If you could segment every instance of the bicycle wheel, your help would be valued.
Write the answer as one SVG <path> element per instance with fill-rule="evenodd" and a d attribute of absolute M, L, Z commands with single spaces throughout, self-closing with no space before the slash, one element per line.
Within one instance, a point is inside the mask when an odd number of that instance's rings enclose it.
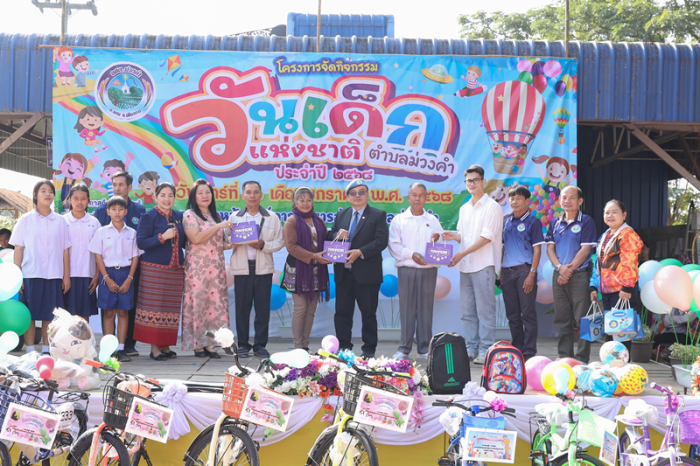
<path fill-rule="evenodd" d="M 618 465 L 622 466 L 622 455 L 627 449 L 630 445 L 631 441 L 629 436 L 627 432 L 623 432 L 620 436 L 618 444 L 618 450 L 617 461 Z"/>
<path fill-rule="evenodd" d="M 54 448 L 69 446 L 75 443 L 80 436 L 85 432 L 87 424 L 87 414 L 85 411 L 75 410 L 73 414 L 71 425 L 65 432 L 61 432 L 58 434 L 54 443 Z M 67 466 L 70 461 L 70 452 L 67 452 L 62 455 L 47 459 L 42 462 L 42 466 Z"/>
<path fill-rule="evenodd" d="M 689 454 L 688 456 L 692 459 L 696 459 L 700 458 L 700 446 L 696 445 L 691 445 L 690 447 Z"/>
<path fill-rule="evenodd" d="M 12 466 L 11 462 L 11 458 L 7 447 L 1 440 L 0 443 L 0 466 Z"/>
<path fill-rule="evenodd" d="M 129 456 L 126 448 L 119 438 L 109 432 L 102 431 L 100 435 L 100 440 L 98 444 L 98 450 L 96 453 L 96 464 L 103 466 L 129 466 Z M 97 429 L 90 429 L 81 436 L 73 446 L 69 455 L 70 457 L 69 466 L 88 466 L 93 437 Z"/>
<path fill-rule="evenodd" d="M 247 432 L 240 428 L 232 425 L 223 425 L 220 429 L 216 445 L 216 452 L 211 452 L 212 430 L 198 440 L 196 444 L 191 448 L 191 453 L 185 456 L 185 466 L 206 466 L 209 458 L 211 454 L 215 454 L 214 463 L 215 466 L 242 466 L 246 465 L 255 466 L 259 466 L 259 458 L 257 449 L 254 442 Z"/>
<path fill-rule="evenodd" d="M 700 466 L 700 461 L 684 456 L 680 456 L 676 458 L 676 466 Z M 670 459 L 667 458 L 656 464 L 656 466 L 666 466 L 671 464 Z"/>
<path fill-rule="evenodd" d="M 554 460 L 551 464 L 553 466 L 606 466 L 605 463 L 594 457 L 584 453 L 578 453 L 576 465 L 570 465 L 568 458 L 566 455 L 560 457 Z"/>
<path fill-rule="evenodd" d="M 351 427 L 347 427 L 344 432 L 349 433 L 355 441 L 351 442 L 350 445 L 354 444 L 357 453 L 354 457 L 354 462 L 349 459 L 345 463 L 355 466 L 379 466 L 379 463 L 374 443 L 364 431 Z M 328 436 L 316 450 L 311 460 L 312 464 L 316 466 L 333 466 L 334 464 L 331 458 L 331 452 L 334 444 L 335 436 Z M 348 453 L 347 450 L 344 455 Z"/>
<path fill-rule="evenodd" d="M 531 443 L 531 451 L 540 451 L 543 453 L 537 454 L 532 453 L 531 464 L 533 466 L 544 466 L 547 464 L 546 459 L 547 454 L 548 456 L 548 451 L 546 447 L 546 444 L 541 433 L 538 428 L 533 436 L 533 439 Z"/>

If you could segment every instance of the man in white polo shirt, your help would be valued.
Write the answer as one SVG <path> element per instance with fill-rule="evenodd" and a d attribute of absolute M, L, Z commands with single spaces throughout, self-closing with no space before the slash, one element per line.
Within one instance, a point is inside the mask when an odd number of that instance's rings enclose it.
<path fill-rule="evenodd" d="M 475 364 L 483 364 L 489 347 L 495 342 L 496 314 L 495 283 L 500 270 L 501 261 L 503 217 L 500 205 L 484 193 L 485 180 L 483 167 L 473 164 L 465 172 L 465 184 L 472 198 L 460 208 L 457 232 L 443 232 L 444 239 L 460 242 L 459 252 L 452 257 L 452 266 L 456 266 L 460 271 L 460 294 L 462 310 L 462 319 L 468 354 Z"/>
<path fill-rule="evenodd" d="M 424 210 L 427 194 L 427 187 L 421 183 L 412 183 L 408 191 L 409 209 L 395 216 L 390 224 L 389 235 L 389 249 L 396 262 L 398 276 L 399 306 L 401 325 L 401 344 L 393 358 L 404 359 L 411 353 L 414 335 L 417 339 L 418 358 L 427 358 L 430 341 L 432 337 L 433 307 L 438 265 L 426 263 L 425 256 L 427 243 L 438 241 L 443 230 L 437 218 Z"/>

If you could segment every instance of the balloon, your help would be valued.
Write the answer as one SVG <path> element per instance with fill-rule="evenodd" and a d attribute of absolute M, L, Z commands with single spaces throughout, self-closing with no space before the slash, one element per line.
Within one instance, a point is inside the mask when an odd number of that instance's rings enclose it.
<path fill-rule="evenodd" d="M 528 386 L 535 390 L 544 390 L 541 380 L 541 374 L 545 367 L 552 362 L 550 359 L 544 356 L 536 356 L 527 360 L 525 364 Z"/>
<path fill-rule="evenodd" d="M 555 269 L 551 261 L 547 260 L 544 265 L 542 271 L 542 278 L 551 286 L 549 287 L 553 286 L 553 274 L 555 270 Z"/>
<path fill-rule="evenodd" d="M 700 302 L 700 279 L 696 279 L 694 283 L 693 284 L 693 288 L 694 302 Z"/>
<path fill-rule="evenodd" d="M 541 382 L 544 389 L 548 394 L 554 395 L 558 393 L 557 390 L 556 382 L 553 377 L 555 369 L 564 367 L 569 375 L 566 386 L 569 390 L 574 388 L 576 379 L 572 369 L 569 365 L 561 361 L 554 361 L 545 367 L 541 374 Z"/>
<path fill-rule="evenodd" d="M 336 297 L 336 286 L 334 278 L 334 274 L 329 274 L 329 285 L 330 287 L 329 291 L 329 295 L 330 299 L 335 299 Z"/>
<path fill-rule="evenodd" d="M 495 296 L 498 296 L 502 294 L 502 289 L 497 286 L 495 286 L 494 293 L 495 291 Z"/>
<path fill-rule="evenodd" d="M 392 275 L 396 276 L 397 272 L 395 264 L 395 259 L 390 256 L 382 260 L 382 267 L 383 275 Z"/>
<path fill-rule="evenodd" d="M 437 278 L 434 297 L 435 300 L 439 300 L 444 298 L 448 295 L 451 290 L 451 284 L 450 280 L 443 276 L 438 276 Z"/>
<path fill-rule="evenodd" d="M 573 86 L 573 82 L 571 77 L 569 74 L 565 74 L 561 77 L 561 81 L 563 81 L 566 85 L 566 89 L 567 91 L 571 91 Z"/>
<path fill-rule="evenodd" d="M 16 332 L 10 331 L 5 331 L 0 337 L 0 356 L 8 353 L 17 347 L 19 343 L 19 338 Z"/>
<path fill-rule="evenodd" d="M 280 270 L 275 269 L 273 273 L 273 276 L 272 283 L 282 284 L 280 282 L 282 274 Z"/>
<path fill-rule="evenodd" d="M 334 354 L 338 352 L 339 346 L 339 341 L 337 337 L 333 335 L 328 335 L 322 339 L 321 345 L 322 349 Z"/>
<path fill-rule="evenodd" d="M 561 395 L 565 394 L 568 389 L 568 383 L 570 375 L 568 370 L 563 367 L 556 367 L 552 372 L 552 378 L 555 384 L 556 393 Z"/>
<path fill-rule="evenodd" d="M 528 84 L 532 83 L 533 78 L 532 74 L 528 71 L 524 71 L 519 74 L 518 79 L 519 81 L 524 82 Z"/>
<path fill-rule="evenodd" d="M 558 81 L 555 85 L 555 92 L 557 96 L 561 97 L 565 94 L 566 90 L 566 85 L 567 84 L 562 81 Z"/>
<path fill-rule="evenodd" d="M 277 284 L 273 284 L 271 291 L 270 310 L 275 311 L 281 309 L 284 305 L 286 301 L 286 295 L 284 290 Z"/>
<path fill-rule="evenodd" d="M 100 362 L 104 363 L 111 358 L 113 353 L 118 350 L 119 343 L 117 338 L 115 335 L 107 334 L 109 335 L 104 335 L 100 341 L 99 347 L 100 349 L 98 358 Z"/>
<path fill-rule="evenodd" d="M 19 335 L 23 335 L 29 327 L 31 320 L 31 315 L 25 304 L 15 300 L 7 300 L 9 301 L 0 302 L 0 333 L 4 333 L 8 331 L 12 331 Z"/>
<path fill-rule="evenodd" d="M 700 270 L 692 270 L 688 271 L 688 273 L 689 277 L 690 276 L 692 281 L 695 282 L 696 277 L 699 275 L 700 275 Z"/>
<path fill-rule="evenodd" d="M 687 272 L 680 267 L 675 265 L 666 265 L 657 273 L 654 279 L 654 287 L 658 297 L 665 303 L 673 307 L 683 310 L 688 310 L 693 296 L 693 283 Z"/>
<path fill-rule="evenodd" d="M 275 364 L 284 364 L 291 367 L 300 369 L 305 367 L 309 364 L 310 358 L 310 354 L 306 350 L 298 348 L 291 351 L 281 352 L 272 354 L 269 360 Z"/>
<path fill-rule="evenodd" d="M 390 298 L 396 296 L 398 293 L 398 279 L 396 275 L 384 275 L 383 282 L 380 287 L 380 292 L 385 296 Z"/>
<path fill-rule="evenodd" d="M 55 364 L 53 358 L 47 355 L 39 358 L 36 362 L 36 367 L 39 372 L 39 377 L 45 380 L 49 380 L 51 376 L 51 373 L 53 369 Z"/>
<path fill-rule="evenodd" d="M 577 76 L 573 76 L 571 77 L 572 83 L 572 88 L 573 92 L 577 92 Z"/>
<path fill-rule="evenodd" d="M 14 263 L 14 250 L 9 248 L 1 251 L 0 252 L 0 262 L 5 262 Z"/>
<path fill-rule="evenodd" d="M 602 363 L 614 367 L 621 367 L 626 365 L 629 361 L 629 352 L 623 343 L 615 341 L 610 341 L 605 343 L 601 346 L 599 355 Z"/>
<path fill-rule="evenodd" d="M 591 374 L 592 370 L 589 366 L 581 364 L 572 368 L 576 377 L 576 388 L 582 392 L 590 390 L 589 383 L 589 378 Z"/>
<path fill-rule="evenodd" d="M 569 365 L 572 369 L 577 366 L 582 364 L 581 362 L 573 358 L 568 357 L 566 358 L 562 358 L 558 360 L 561 361 Z"/>
<path fill-rule="evenodd" d="M 672 258 L 666 258 L 668 259 L 664 259 L 659 263 L 663 266 L 667 266 L 672 265 L 680 267 L 684 266 L 683 265 L 679 260 Z"/>
<path fill-rule="evenodd" d="M 601 362 L 599 361 L 589 362 L 588 367 L 592 370 L 599 369 L 603 369 L 607 367 Z"/>
<path fill-rule="evenodd" d="M 588 381 L 590 388 L 590 390 L 594 396 L 601 397 L 609 397 L 613 395 L 617 389 L 618 381 L 614 373 L 608 369 L 597 369 L 592 371 Z"/>
<path fill-rule="evenodd" d="M 619 385 L 623 389 L 626 394 L 633 395 L 641 394 L 646 388 L 648 381 L 648 375 L 644 368 L 635 364 L 630 364 L 620 369 L 618 373 Z"/>
<path fill-rule="evenodd" d="M 532 72 L 533 76 L 535 76 L 542 75 L 545 64 L 545 63 L 541 61 L 536 61 L 533 65 L 530 71 Z"/>
<path fill-rule="evenodd" d="M 696 264 L 685 264 L 687 265 L 683 265 L 681 268 L 685 270 L 689 273 L 692 271 L 700 271 L 700 265 Z"/>
<path fill-rule="evenodd" d="M 527 59 L 523 59 L 518 62 L 517 66 L 517 70 L 522 73 L 525 72 L 529 72 L 532 68 L 532 62 Z"/>
<path fill-rule="evenodd" d="M 552 304 L 554 300 L 553 295 L 553 289 L 545 280 L 541 280 L 538 282 L 538 286 L 536 298 L 536 302 L 543 304 Z"/>
<path fill-rule="evenodd" d="M 21 270 L 14 263 L 2 262 L 0 265 L 0 301 L 6 301 L 17 293 L 21 288 L 23 281 L 23 276 Z"/>
<path fill-rule="evenodd" d="M 656 274 L 663 266 L 657 261 L 650 260 L 645 262 L 639 266 L 639 284 L 640 288 L 644 286 L 647 282 L 653 281 Z"/>
<path fill-rule="evenodd" d="M 673 306 L 668 305 L 661 300 L 656 293 L 653 280 L 643 285 L 641 290 L 640 297 L 644 306 L 654 313 L 661 314 L 669 314 Z M 695 293 L 695 285 L 693 289 L 696 296 L 700 296 L 700 294 Z M 698 285 L 698 291 L 700 291 L 700 285 Z"/>
<path fill-rule="evenodd" d="M 547 78 L 543 75 L 541 74 L 534 77 L 532 85 L 534 86 L 537 91 L 541 94 L 546 90 L 547 86 Z"/>
<path fill-rule="evenodd" d="M 235 277 L 231 271 L 230 270 L 230 266 L 229 264 L 225 264 L 226 279 L 227 283 L 227 288 L 229 288 L 233 286 Z M 274 274 L 273 277 L 273 283 L 276 283 L 274 279 Z"/>
<path fill-rule="evenodd" d="M 551 78 L 555 78 L 558 77 L 562 70 L 562 67 L 559 61 L 555 60 L 550 60 L 545 63 L 543 69 L 544 74 Z"/>

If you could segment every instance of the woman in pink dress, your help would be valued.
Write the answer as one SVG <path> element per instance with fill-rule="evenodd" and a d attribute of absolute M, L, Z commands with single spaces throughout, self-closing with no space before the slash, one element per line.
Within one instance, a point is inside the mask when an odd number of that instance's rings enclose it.
<path fill-rule="evenodd" d="M 184 213 L 183 224 L 188 241 L 186 246 L 185 267 L 185 291 L 182 309 L 182 350 L 193 350 L 196 357 L 210 357 L 218 360 L 221 356 L 213 349 L 214 341 L 205 335 L 207 331 L 214 332 L 222 327 L 229 327 L 228 291 L 226 281 L 225 261 L 223 251 L 232 248 L 230 237 L 226 237 L 224 228 L 231 228 L 230 222 L 222 220 L 216 209 L 214 189 L 207 181 L 200 179 L 195 182 L 190 192 L 187 206 L 188 210 Z"/>

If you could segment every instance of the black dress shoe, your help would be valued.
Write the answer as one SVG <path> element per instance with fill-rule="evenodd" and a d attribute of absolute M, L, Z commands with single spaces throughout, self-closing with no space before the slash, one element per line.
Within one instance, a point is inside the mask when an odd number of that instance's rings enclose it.
<path fill-rule="evenodd" d="M 221 359 L 221 356 L 216 352 L 218 351 L 210 351 L 205 348 L 204 351 L 210 358 L 215 359 Z"/>
<path fill-rule="evenodd" d="M 198 358 L 205 358 L 209 357 L 209 355 L 206 349 L 205 349 L 201 351 L 194 351 L 194 356 Z"/>
<path fill-rule="evenodd" d="M 154 356 L 152 352 L 151 354 L 149 351 L 150 358 L 157 361 L 163 361 L 167 360 L 167 357 L 162 353 L 157 356 Z"/>
<path fill-rule="evenodd" d="M 173 359 L 177 357 L 177 353 L 176 353 L 173 351 L 163 352 L 165 351 L 161 350 L 161 354 L 163 354 L 166 358 L 167 359 Z"/>
<path fill-rule="evenodd" d="M 364 353 L 363 351 L 361 358 L 368 359 L 375 358 L 375 354 Z"/>

